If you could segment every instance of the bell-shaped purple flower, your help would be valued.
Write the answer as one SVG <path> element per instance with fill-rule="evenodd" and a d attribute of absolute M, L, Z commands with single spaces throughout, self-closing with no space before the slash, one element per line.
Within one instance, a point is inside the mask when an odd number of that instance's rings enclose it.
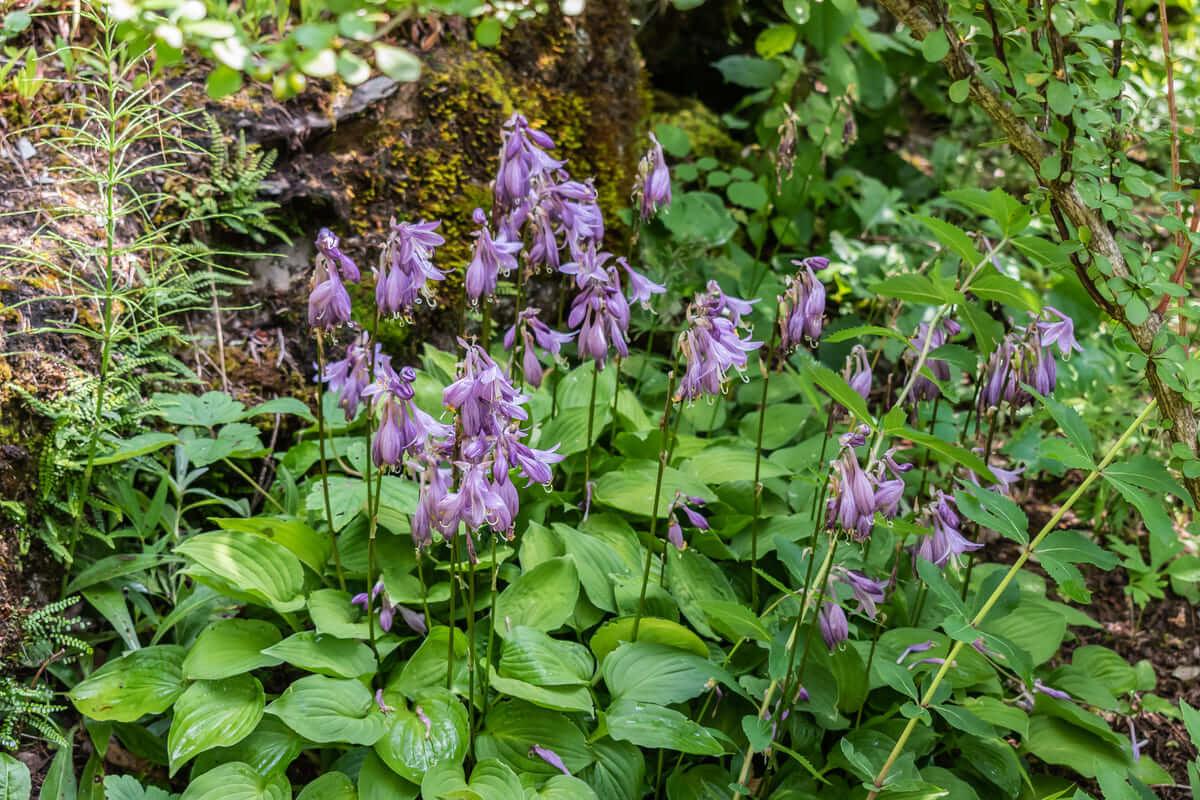
<path fill-rule="evenodd" d="M 875 581 L 859 573 L 839 566 L 835 571 L 836 579 L 851 589 L 852 595 L 858 605 L 858 610 L 873 620 L 877 614 L 877 605 L 885 600 L 885 591 L 889 585 L 889 581 Z"/>
<path fill-rule="evenodd" d="M 621 291 L 619 275 L 615 267 L 606 264 L 611 254 L 596 251 L 593 245 L 581 253 L 577 261 L 564 265 L 562 272 L 575 276 L 575 281 L 580 290 L 573 300 L 568 318 L 568 325 L 577 329 L 577 348 L 580 358 L 591 358 L 602 369 L 610 353 L 610 348 L 623 358 L 628 355 L 627 333 L 630 318 L 628 302 Z"/>
<path fill-rule="evenodd" d="M 849 635 L 848 620 L 843 609 L 835 602 L 828 601 L 823 604 L 818 616 L 819 625 L 822 637 L 827 646 L 831 651 L 836 649 L 841 643 L 846 641 Z"/>
<path fill-rule="evenodd" d="M 559 356 L 562 345 L 572 340 L 574 334 L 565 334 L 554 331 L 539 318 L 540 310 L 535 307 L 527 307 L 520 312 L 514 325 L 506 331 L 503 341 L 506 350 L 512 350 L 516 343 L 516 338 L 519 330 L 522 342 L 522 366 L 525 380 L 535 387 L 540 387 L 544 373 L 534 345 L 553 357 Z"/>
<path fill-rule="evenodd" d="M 417 508 L 410 520 L 411 533 L 417 550 L 423 549 L 432 543 L 432 533 L 434 529 L 440 530 L 438 512 L 439 505 L 448 493 L 452 479 L 452 471 L 448 468 L 441 468 L 435 459 L 423 458 L 424 463 L 419 473 L 419 496 Z"/>
<path fill-rule="evenodd" d="M 909 343 L 910 347 L 904 354 L 904 359 L 910 369 L 914 366 L 920 352 L 924 351 L 930 353 L 945 344 L 961 331 L 961 327 L 955 320 L 947 318 L 939 321 L 938 325 L 931 330 L 928 323 L 922 322 Z M 936 398 L 941 392 L 937 384 L 922 373 L 912 380 L 914 381 L 907 399 L 912 403 Z M 927 358 L 923 366 L 939 381 L 948 381 L 951 376 L 948 363 L 940 359 Z"/>
<path fill-rule="evenodd" d="M 435 231 L 440 225 L 440 221 L 411 223 L 407 222 L 397 223 L 393 219 L 381 261 L 381 271 L 377 273 L 376 300 L 380 313 L 392 315 L 409 315 L 416 304 L 423 300 L 433 300 L 429 281 L 443 281 L 446 274 L 433 265 L 434 250 L 446 241 Z"/>
<path fill-rule="evenodd" d="M 865 348 L 861 345 L 855 345 L 846 361 L 843 372 L 843 376 L 851 388 L 861 397 L 865 400 L 869 399 L 872 382 L 872 372 L 869 359 Z"/>
<path fill-rule="evenodd" d="M 384 588 L 384 583 L 380 579 L 372 589 L 370 600 L 365 592 L 356 595 L 351 599 L 352 604 L 361 606 L 364 611 L 369 611 L 374 600 L 382 595 L 378 613 L 380 629 L 389 633 L 394 623 L 395 614 L 399 614 L 405 623 L 413 632 L 424 635 L 428 632 L 423 615 L 415 612 L 402 605 L 392 603 Z"/>
<path fill-rule="evenodd" d="M 671 185 L 669 169 L 665 161 L 663 148 L 652 132 L 650 136 L 652 145 L 640 161 L 639 168 L 639 184 L 635 192 L 635 197 L 640 206 L 642 220 L 647 221 L 656 214 L 659 209 L 668 206 L 671 202 Z"/>
<path fill-rule="evenodd" d="M 321 257 L 327 260 L 326 268 L 330 270 L 336 270 L 343 280 L 353 283 L 360 281 L 361 275 L 356 263 L 343 253 L 340 247 L 339 238 L 327 228 L 321 228 L 315 240 L 315 244 Z"/>
<path fill-rule="evenodd" d="M 554 142 L 547 134 L 530 126 L 527 119 L 519 113 L 514 113 L 505 124 L 498 171 L 494 186 L 495 206 L 506 213 L 516 206 L 526 201 L 531 191 L 531 183 L 534 178 L 559 169 L 563 163 L 549 156 L 546 151 L 554 149 Z"/>
<path fill-rule="evenodd" d="M 364 331 L 349 345 L 344 358 L 327 364 L 324 371 L 323 379 L 329 390 L 339 394 L 338 405 L 343 409 L 347 421 L 352 420 L 356 415 L 364 394 L 371 381 L 371 360 L 369 335 Z M 376 344 L 374 348 L 374 358 L 376 371 L 381 374 L 390 373 L 390 357 L 383 353 L 380 345 Z"/>
<path fill-rule="evenodd" d="M 318 267 L 318 277 L 316 285 L 310 294 L 308 308 L 308 319 L 310 327 L 327 330 L 332 329 L 351 321 L 351 303 L 349 295 L 336 270 L 324 270 Z"/>
<path fill-rule="evenodd" d="M 862 468 L 852 447 L 844 447 L 841 454 L 835 463 L 827 507 L 827 525 L 831 528 L 840 528 L 859 540 L 865 539 L 870 535 L 877 506 L 876 489 L 872 480 Z"/>
<path fill-rule="evenodd" d="M 823 328 L 826 299 L 825 286 L 817 279 L 815 271 L 828 267 L 829 259 L 822 257 L 812 257 L 791 263 L 802 268 L 794 275 L 788 278 L 784 294 L 780 296 L 780 339 L 783 350 L 792 350 L 805 342 L 814 343 L 819 339 Z"/>
<path fill-rule="evenodd" d="M 650 306 L 650 300 L 653 295 L 665 293 L 666 287 L 652 281 L 631 267 L 625 258 L 617 258 L 617 263 L 622 267 L 626 274 L 628 281 L 627 288 L 629 293 L 628 298 L 629 303 L 637 303 L 648 310 Z"/>
<path fill-rule="evenodd" d="M 1044 347 L 1057 345 L 1062 356 L 1069 357 L 1072 351 L 1082 352 L 1082 348 L 1075 339 L 1073 321 L 1070 317 L 1054 307 L 1046 305 L 1043 310 L 1050 316 L 1050 321 L 1040 321 L 1036 323 L 1041 335 L 1041 342 Z"/>
<path fill-rule="evenodd" d="M 723 394 L 728 381 L 728 374 L 731 369 L 743 374 L 747 365 L 749 353 L 761 347 L 762 341 L 752 341 L 748 333 L 744 338 L 740 335 L 739 323 L 743 314 L 749 312 L 749 302 L 725 295 L 714 282 L 710 282 L 707 292 L 697 296 L 686 312 L 687 328 L 679 335 L 678 346 L 686 364 L 675 395 L 677 400 L 692 400 L 705 394 L 715 396 Z"/>
<path fill-rule="evenodd" d="M 968 540 L 960 532 L 960 519 L 954 506 L 953 498 L 938 489 L 931 511 L 928 515 L 932 526 L 932 535 L 922 537 L 913 550 L 914 558 L 921 558 L 939 567 L 944 567 L 951 559 L 955 559 L 963 553 L 979 549 L 982 545 Z"/>
<path fill-rule="evenodd" d="M 494 295 L 499 275 L 507 275 L 518 267 L 516 255 L 522 248 L 521 241 L 508 241 L 502 228 L 499 236 L 494 237 L 486 224 L 486 220 L 482 210 L 477 208 L 474 213 L 474 220 L 480 227 L 475 236 L 475 242 L 472 259 L 466 271 L 465 282 L 467 295 L 472 302 L 477 302 L 480 298 Z"/>
<path fill-rule="evenodd" d="M 559 755 L 553 750 L 538 744 L 532 744 L 528 755 L 536 757 L 553 767 L 557 769 L 565 775 L 571 776 L 571 773 L 564 763 Z"/>
<path fill-rule="evenodd" d="M 528 419 L 528 414 L 522 406 L 528 399 L 513 387 L 507 376 L 481 346 L 459 341 L 467 349 L 459 370 L 459 378 L 443 390 L 443 404 L 458 414 L 463 433 L 470 438 L 483 434 L 494 436 L 505 430 L 511 421 Z"/>
<path fill-rule="evenodd" d="M 495 530 L 509 530 L 514 514 L 510 509 L 505 497 L 488 479 L 488 464 L 459 463 L 460 471 L 458 489 L 447 494 L 438 505 L 438 516 L 443 529 L 453 531 L 459 522 L 465 524 L 470 531 L 477 531 L 487 524 Z"/>

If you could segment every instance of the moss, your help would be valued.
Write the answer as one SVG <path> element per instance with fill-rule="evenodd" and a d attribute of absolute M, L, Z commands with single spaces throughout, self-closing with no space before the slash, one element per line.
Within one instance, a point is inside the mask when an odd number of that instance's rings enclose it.
<path fill-rule="evenodd" d="M 688 134 L 692 155 L 709 155 L 729 161 L 737 160 L 739 146 L 728 134 L 718 115 L 698 100 L 671 98 L 670 102 L 658 104 L 660 108 L 651 118 L 651 125 L 665 123 L 679 127 Z"/>

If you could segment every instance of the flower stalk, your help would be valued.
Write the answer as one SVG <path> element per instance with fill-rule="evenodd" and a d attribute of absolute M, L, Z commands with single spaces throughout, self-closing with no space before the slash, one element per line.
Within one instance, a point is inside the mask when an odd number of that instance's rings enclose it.
<path fill-rule="evenodd" d="M 324 411 L 322 399 L 325 380 L 325 368 L 326 360 L 324 348 L 324 332 L 318 328 L 316 335 L 318 379 L 316 393 L 319 463 L 324 509 L 332 543 L 332 552 L 340 591 L 346 591 L 344 571 L 338 546 L 336 532 L 334 527 L 329 488 L 326 443 L 326 433 Z"/>
<path fill-rule="evenodd" d="M 1092 470 L 1024 549 L 992 592 L 971 621 L 971 627 L 977 627 L 982 623 L 1021 569 L 1045 538 L 1054 530 L 1065 515 L 1102 474 L 1156 407 L 1157 401 L 1152 399 L 1108 451 L 1098 466 Z M 919 717 L 912 717 L 908 721 L 883 765 L 873 781 L 874 789 L 867 795 L 867 800 L 874 800 L 882 788 L 888 774 L 903 751 L 918 722 Z M 960 640 L 955 642 L 927 688 L 919 704 L 923 710 L 929 707 L 938 689 L 955 662 L 965 643 Z"/>
<path fill-rule="evenodd" d="M 637 642 L 641 619 L 644 613 L 645 600 L 651 572 L 661 496 L 662 483 L 666 465 L 669 458 L 668 453 L 669 420 L 674 403 L 675 372 L 671 370 L 668 374 L 668 382 L 663 417 L 660 423 L 660 432 L 663 439 L 661 443 L 650 525 L 650 543 L 647 550 L 637 611 L 634 622 L 631 640 Z M 664 566 L 666 553 L 664 549 Z"/>

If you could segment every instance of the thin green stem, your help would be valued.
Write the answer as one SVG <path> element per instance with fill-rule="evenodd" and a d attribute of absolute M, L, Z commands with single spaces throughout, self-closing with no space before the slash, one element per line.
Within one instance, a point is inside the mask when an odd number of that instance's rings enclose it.
<path fill-rule="evenodd" d="M 674 370 L 668 374 L 668 383 L 663 415 L 660 425 L 660 432 L 664 440 L 660 443 L 660 450 L 650 525 L 650 543 L 648 544 L 637 611 L 632 630 L 632 641 L 636 642 L 645 607 L 645 600 L 651 571 L 654 548 L 657 542 L 656 536 L 663 478 L 667 461 L 667 432 L 673 404 Z M 666 557 L 664 550 L 664 566 Z"/>
<path fill-rule="evenodd" d="M 268 501 L 281 513 L 286 514 L 286 510 L 279 501 L 267 492 L 254 478 L 239 467 L 233 461 L 228 458 L 223 458 L 222 462 L 249 484 L 258 494 Z"/>
<path fill-rule="evenodd" d="M 468 730 L 470 734 L 470 750 L 473 758 L 475 719 L 475 678 L 477 669 L 475 636 L 474 631 L 475 605 L 475 560 L 468 556 L 468 601 L 467 614 L 468 660 Z"/>
<path fill-rule="evenodd" d="M 326 431 L 324 409 L 322 401 L 325 365 L 324 332 L 318 328 L 316 332 L 318 378 L 316 390 L 317 419 L 320 475 L 324 508 L 332 545 L 332 551 L 339 587 L 342 592 L 346 590 L 345 576 L 338 545 L 336 531 L 333 520 L 329 488 L 326 443 Z"/>
<path fill-rule="evenodd" d="M 757 613 L 759 606 L 758 573 L 758 544 L 761 522 L 763 486 L 761 480 L 761 466 L 766 413 L 770 379 L 772 371 L 772 362 L 778 335 L 778 317 L 772 327 L 772 335 L 767 348 L 760 360 L 763 384 L 758 409 L 758 421 L 756 437 L 754 480 L 754 508 L 751 533 L 751 559 L 752 565 L 751 583 L 752 609 Z"/>
<path fill-rule="evenodd" d="M 587 445 L 585 455 L 584 488 L 585 496 L 589 491 L 588 487 L 590 483 L 595 409 L 599 377 L 601 369 L 598 362 L 593 361 L 593 375 L 591 384 L 586 435 Z"/>
<path fill-rule="evenodd" d="M 416 563 L 417 573 L 422 595 L 421 598 L 423 614 L 427 631 L 432 629 L 432 618 L 429 610 L 428 591 L 423 569 L 424 553 L 424 549 L 418 548 L 416 556 Z"/>
<path fill-rule="evenodd" d="M 448 635 L 446 689 L 452 692 L 453 686 L 455 655 L 455 645 L 454 641 L 457 630 L 455 619 L 455 599 L 456 595 L 455 586 L 456 581 L 457 543 L 458 536 L 452 533 L 450 543 L 449 579 L 450 587 L 448 624 L 449 630 Z"/>
<path fill-rule="evenodd" d="M 1040 544 L 1058 525 L 1066 514 L 1100 476 L 1153 411 L 1157 402 L 1152 399 L 1138 416 L 1110 448 L 1098 466 L 1092 470 L 1022 551 L 971 621 L 972 627 L 977 627 L 982 623 L 1021 569 Z M 915 716 L 909 719 L 886 760 L 873 781 L 874 788 L 869 794 L 866 800 L 874 800 L 878 795 L 889 772 L 903 751 L 920 718 Z M 960 638 L 955 643 L 929 684 L 921 700 L 921 708 L 928 708 L 942 682 L 955 663 L 955 659 L 965 645 Z"/>
<path fill-rule="evenodd" d="M 497 540 L 498 536 L 493 533 L 491 544 L 490 587 L 490 607 L 487 646 L 485 654 L 486 663 L 483 670 L 483 700 L 482 718 L 486 720 L 489 708 L 489 702 L 488 691 L 490 683 L 490 672 L 493 654 L 495 630 L 496 598 L 498 586 L 497 547 Z"/>

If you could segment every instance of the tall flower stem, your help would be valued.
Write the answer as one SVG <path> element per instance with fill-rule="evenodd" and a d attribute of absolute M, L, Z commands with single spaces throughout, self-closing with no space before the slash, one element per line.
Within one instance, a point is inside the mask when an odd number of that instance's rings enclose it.
<path fill-rule="evenodd" d="M 614 361 L 615 368 L 613 398 L 610 411 L 609 428 L 609 446 L 612 447 L 617 431 L 617 426 L 616 422 L 618 402 L 620 391 L 621 370 L 622 362 L 621 358 L 617 356 Z"/>
<path fill-rule="evenodd" d="M 416 557 L 416 568 L 422 596 L 421 598 L 423 614 L 427 631 L 432 629 L 432 618 L 429 610 L 428 589 L 425 578 L 423 565 L 425 554 L 423 549 L 418 547 Z"/>
<path fill-rule="evenodd" d="M 374 429 L 374 409 L 372 405 L 368 405 L 366 417 L 366 430 L 365 435 L 366 453 L 364 476 L 366 491 L 366 504 L 368 515 L 368 529 L 366 607 L 369 641 L 370 646 L 378 662 L 379 658 L 374 620 L 374 587 L 376 579 L 376 538 L 378 527 L 376 490 L 372 480 L 373 462 L 371 448 Z M 373 343 L 377 341 L 380 314 L 377 308 L 373 318 L 369 352 L 369 376 L 372 383 L 376 380 L 376 351 Z M 382 473 L 380 473 L 377 486 L 381 486 Z"/>
<path fill-rule="evenodd" d="M 1110 448 L 1098 466 L 1089 473 L 1075 490 L 1022 551 L 971 621 L 971 627 L 978 627 L 986 618 L 1020 570 L 1042 542 L 1058 525 L 1066 514 L 1098 478 L 1124 447 L 1133 434 L 1139 429 L 1155 408 L 1157 401 L 1152 399 L 1137 417 Z M 874 788 L 869 794 L 866 800 L 874 800 L 878 795 L 890 770 L 902 753 L 920 718 L 915 716 L 909 719 L 886 760 L 873 781 Z M 936 693 L 964 646 L 964 642 L 960 638 L 954 644 L 928 686 L 920 702 L 921 709 L 926 709 L 930 706 Z"/>
<path fill-rule="evenodd" d="M 316 410 L 318 437 L 320 474 L 324 508 L 332 544 L 332 551 L 339 587 L 341 591 L 346 591 L 346 583 L 333 520 L 329 488 L 326 443 L 326 431 L 323 398 L 324 374 L 326 361 L 324 347 L 324 332 L 317 329 L 316 334 L 318 376 L 316 392 Z"/>
<path fill-rule="evenodd" d="M 673 370 L 668 375 L 668 382 L 663 415 L 660 425 L 661 443 L 650 525 L 650 542 L 647 549 L 638 607 L 633 626 L 631 639 L 636 643 L 645 607 L 645 601 L 651 570 L 657 531 L 658 517 L 661 499 L 662 482 L 668 458 L 667 440 L 671 413 L 674 403 L 673 397 L 675 378 L 675 374 Z M 664 550 L 664 565 L 666 555 Z"/>
<path fill-rule="evenodd" d="M 599 377 L 601 370 L 598 362 L 593 361 L 593 375 L 591 384 L 586 433 L 586 442 L 584 478 L 584 493 L 588 495 L 591 473 L 591 463 L 593 447 L 593 438 L 595 410 Z"/>
<path fill-rule="evenodd" d="M 448 639 L 446 687 L 448 691 L 453 691 L 453 686 L 455 655 L 455 634 L 457 630 L 455 622 L 455 594 L 457 551 L 457 532 L 451 534 L 450 541 L 449 579 L 450 587 L 448 621 Z"/>
<path fill-rule="evenodd" d="M 918 498 L 923 497 L 928 475 L 931 451 L 926 447 L 921 469 L 922 472 L 920 485 L 917 494 Z M 940 391 L 934 400 L 929 425 L 929 434 L 936 437 L 936 423 L 941 400 Z"/>
<path fill-rule="evenodd" d="M 754 508 L 751 532 L 751 584 L 752 608 L 757 612 L 759 608 L 758 567 L 758 542 L 761 524 L 763 486 L 761 480 L 761 466 L 766 413 L 770 380 L 778 335 L 778 318 L 772 326 L 772 335 L 767 348 L 760 358 L 763 384 L 758 409 L 758 421 L 756 437 L 754 480 Z"/>
<path fill-rule="evenodd" d="M 493 532 L 491 544 L 490 585 L 490 607 L 487 646 L 485 653 L 486 662 L 482 676 L 483 683 L 482 698 L 483 705 L 482 712 L 482 717 L 485 721 L 489 710 L 489 701 L 488 694 L 490 682 L 490 672 L 494 646 L 496 611 L 496 599 L 498 587 L 497 542 L 498 536 Z"/>
<path fill-rule="evenodd" d="M 468 557 L 467 615 L 468 659 L 468 731 L 473 732 L 475 727 L 475 678 L 477 669 L 475 636 L 474 631 L 475 607 L 475 558 Z M 473 755 L 474 741 L 474 733 L 470 737 L 470 746 Z M 470 536 L 469 531 L 466 535 Z"/>
<path fill-rule="evenodd" d="M 804 601 L 790 633 L 786 646 L 789 652 L 794 653 L 799 631 L 816 594 L 806 587 Z M 836 546 L 836 538 L 831 542 L 818 574 L 817 586 L 823 585 L 832 566 L 833 557 Z M 781 682 L 775 678 L 768 686 L 758 710 L 757 717 L 762 718 L 768 709 L 777 689 L 780 689 Z M 744 786 L 751 768 L 754 751 L 752 747 L 748 746 L 740 769 L 737 784 L 738 788 Z M 732 800 L 736 800 L 743 795 L 736 789 L 732 795 Z M 815 560 L 815 551 L 810 561 Z"/>

